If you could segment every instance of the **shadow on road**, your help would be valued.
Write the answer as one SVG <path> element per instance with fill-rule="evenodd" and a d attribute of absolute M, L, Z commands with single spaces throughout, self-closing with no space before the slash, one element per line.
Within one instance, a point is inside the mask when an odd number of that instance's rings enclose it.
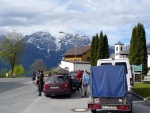
<path fill-rule="evenodd" d="M 17 82 L 0 82 L 0 93 L 2 93 L 6 91 L 12 90 L 26 85 L 28 84 L 24 84 Z"/>

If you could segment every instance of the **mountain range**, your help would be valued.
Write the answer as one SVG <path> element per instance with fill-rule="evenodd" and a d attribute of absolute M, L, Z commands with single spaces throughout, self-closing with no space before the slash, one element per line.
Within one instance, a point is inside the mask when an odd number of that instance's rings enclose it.
<path fill-rule="evenodd" d="M 64 37 L 57 37 L 53 36 L 48 32 L 39 31 L 39 32 L 34 33 L 30 35 L 26 35 L 25 37 L 27 44 L 28 42 L 28 47 L 22 58 L 22 64 L 26 71 L 26 72 L 30 70 L 30 66 L 34 61 L 38 59 L 42 59 L 48 70 L 49 70 L 53 67 L 57 67 L 58 65 L 61 61 L 62 57 L 61 55 L 67 51 L 76 47 L 87 45 L 90 45 L 90 38 L 86 36 L 82 36 L 78 34 L 72 34 L 64 35 Z M 115 53 L 114 52 L 114 46 L 109 46 L 109 54 Z M 0 61 L 0 69 L 3 67 L 9 68 L 5 64 Z M 0 35 L 0 43 L 5 37 L 4 35 Z M 129 49 L 129 45 L 128 45 L 124 47 L 127 49 Z M 150 47 L 150 44 L 146 45 L 149 47 Z"/>
<path fill-rule="evenodd" d="M 48 70 L 49 70 L 53 67 L 57 67 L 58 65 L 61 61 L 62 57 L 61 55 L 65 52 L 75 47 L 86 45 L 89 45 L 90 43 L 90 38 L 86 36 L 82 36 L 77 34 L 74 34 L 64 35 L 64 37 L 60 37 L 60 38 L 52 36 L 49 32 L 44 32 L 40 31 L 35 33 L 34 33 L 30 35 L 26 35 L 25 38 L 28 45 L 27 49 L 22 58 L 22 64 L 26 71 L 28 71 L 30 70 L 30 66 L 34 61 L 38 59 L 42 59 Z M 7 66 L 0 61 L 0 68 L 4 67 L 8 68 Z M 3 36 L 2 34 L 0 37 L 0 42 L 5 38 L 4 34 Z"/>

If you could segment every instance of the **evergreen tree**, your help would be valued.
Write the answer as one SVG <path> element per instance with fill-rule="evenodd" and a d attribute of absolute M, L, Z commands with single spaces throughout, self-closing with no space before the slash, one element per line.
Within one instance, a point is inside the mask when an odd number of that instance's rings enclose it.
<path fill-rule="evenodd" d="M 108 42 L 107 35 L 103 36 L 102 30 L 100 33 L 100 37 L 99 37 L 97 32 L 96 36 L 93 36 L 90 48 L 90 59 L 91 61 L 90 62 L 92 66 L 93 66 L 97 65 L 97 61 L 98 59 L 102 59 L 109 58 L 109 53 Z"/>
<path fill-rule="evenodd" d="M 97 61 L 99 59 L 103 59 L 104 57 L 104 39 L 102 31 L 100 32 L 100 36 L 98 44 L 98 48 L 97 57 Z"/>
<path fill-rule="evenodd" d="M 140 60 L 140 64 L 142 64 L 142 69 L 143 67 L 142 72 L 144 75 L 147 75 L 148 70 L 147 63 L 147 52 L 146 41 L 145 30 L 143 25 L 139 23 L 137 26 L 137 31 L 138 41 L 137 45 L 138 43 L 137 47 L 138 45 L 139 55 L 137 56 L 140 56 Z M 139 65 L 139 62 L 137 62 L 138 63 Z"/>
<path fill-rule="evenodd" d="M 148 71 L 147 62 L 147 52 L 146 41 L 145 30 L 143 25 L 139 23 L 138 25 L 133 28 L 132 32 L 132 36 L 130 42 L 130 51 L 129 55 L 130 61 L 131 64 L 136 65 L 142 64 L 142 74 L 146 75 Z"/>
<path fill-rule="evenodd" d="M 94 52 L 95 52 L 94 49 L 95 41 L 96 37 L 94 36 L 93 35 L 92 41 L 90 47 L 90 62 L 91 66 L 94 66 L 95 65 Z"/>
<path fill-rule="evenodd" d="M 104 58 L 109 58 L 109 51 L 108 42 L 107 35 L 104 35 Z"/>
<path fill-rule="evenodd" d="M 136 40 L 137 36 L 136 38 L 136 27 L 134 27 L 132 31 L 132 34 L 130 42 L 129 54 L 130 64 L 135 64 L 135 57 L 136 59 L 135 54 L 135 50 L 137 41 Z"/>
<path fill-rule="evenodd" d="M 93 55 L 94 59 L 94 66 L 98 65 L 97 64 L 97 60 L 98 48 L 99 37 L 97 33 L 95 37 L 94 52 L 94 57 Z"/>

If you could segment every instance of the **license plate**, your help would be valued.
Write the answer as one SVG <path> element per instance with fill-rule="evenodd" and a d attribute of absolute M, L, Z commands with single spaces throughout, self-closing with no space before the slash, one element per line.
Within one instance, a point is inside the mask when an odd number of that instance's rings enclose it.
<path fill-rule="evenodd" d="M 102 106 L 102 109 L 115 109 L 116 111 L 117 107 L 115 106 Z"/>
<path fill-rule="evenodd" d="M 50 89 L 59 89 L 59 87 L 57 86 L 52 86 L 54 87 L 50 87 Z"/>

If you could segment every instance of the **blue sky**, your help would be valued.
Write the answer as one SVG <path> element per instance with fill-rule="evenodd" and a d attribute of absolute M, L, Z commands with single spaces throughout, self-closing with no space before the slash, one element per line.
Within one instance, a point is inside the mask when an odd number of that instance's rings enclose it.
<path fill-rule="evenodd" d="M 148 0 L 0 0 L 1 7 L 0 8 L 0 34 L 5 34 L 10 31 L 15 30 L 25 35 L 28 35 L 38 31 L 46 31 L 50 32 L 52 36 L 58 37 L 62 37 L 64 35 L 59 33 L 59 31 L 63 31 L 67 33 L 74 34 L 87 35 L 90 39 L 95 35 L 101 31 L 107 35 L 108 39 L 109 45 L 113 45 L 119 41 L 120 41 L 126 45 L 130 44 L 130 39 L 133 27 L 139 23 L 143 24 L 146 32 L 146 36 L 147 42 L 150 42 L 150 1 Z"/>

